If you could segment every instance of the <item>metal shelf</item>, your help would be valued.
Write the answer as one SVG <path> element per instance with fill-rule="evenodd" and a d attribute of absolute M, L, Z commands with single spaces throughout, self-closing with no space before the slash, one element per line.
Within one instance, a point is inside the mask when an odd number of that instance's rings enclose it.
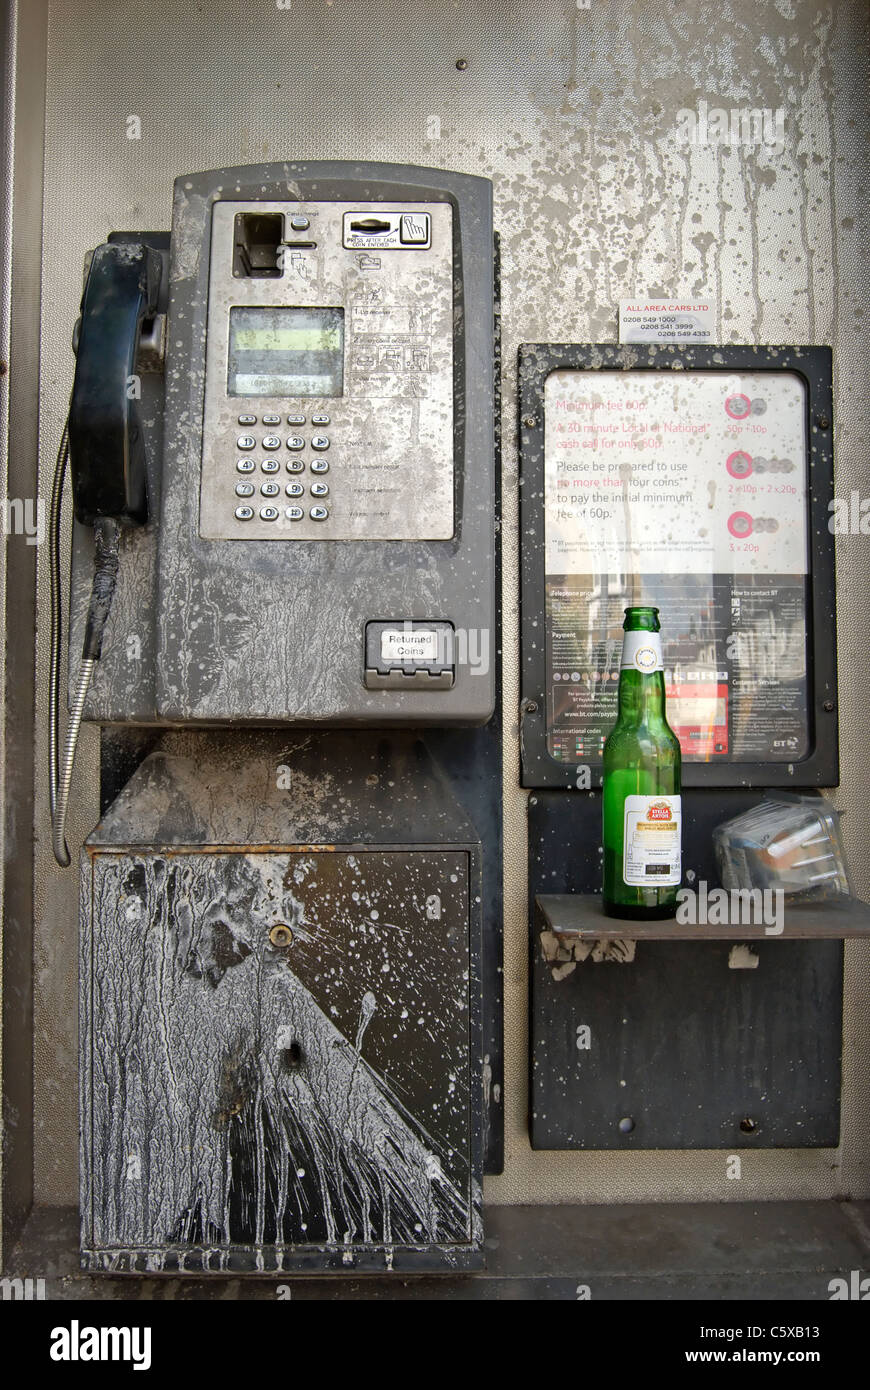
<path fill-rule="evenodd" d="M 539 930 L 547 930 L 571 941 L 597 941 L 606 939 L 704 941 L 760 941 L 789 939 L 824 940 L 870 937 L 870 906 L 851 896 L 812 902 L 785 903 L 782 933 L 777 933 L 762 923 L 739 921 L 694 925 L 670 919 L 648 921 L 610 918 L 604 915 L 600 894 L 555 894 L 536 896 L 535 901 L 535 920 Z"/>

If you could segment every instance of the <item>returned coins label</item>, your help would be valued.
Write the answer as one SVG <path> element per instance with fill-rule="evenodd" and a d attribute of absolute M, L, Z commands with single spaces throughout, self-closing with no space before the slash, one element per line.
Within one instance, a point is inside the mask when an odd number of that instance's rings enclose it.
<path fill-rule="evenodd" d="M 438 657 L 438 634 L 433 630 L 416 630 L 408 632 L 397 630 L 385 630 L 381 635 L 381 658 L 382 662 L 435 661 Z"/>
<path fill-rule="evenodd" d="M 656 796 L 628 795 L 624 804 L 624 836 L 623 879 L 627 886 L 654 888 L 679 885 L 681 876 L 681 796 Z"/>

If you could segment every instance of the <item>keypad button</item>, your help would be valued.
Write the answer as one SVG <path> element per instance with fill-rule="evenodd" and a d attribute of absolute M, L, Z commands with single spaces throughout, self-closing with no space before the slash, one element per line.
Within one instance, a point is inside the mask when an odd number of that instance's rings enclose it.
<path fill-rule="evenodd" d="M 294 521 L 302 519 L 304 514 L 303 508 L 297 505 L 285 507 L 285 515 L 288 520 Z"/>
<path fill-rule="evenodd" d="M 267 482 L 262 484 L 260 490 L 262 496 L 269 497 L 273 497 L 279 495 L 280 491 L 280 485 L 273 482 Z"/>
<path fill-rule="evenodd" d="M 330 415 L 321 413 L 312 416 L 312 424 L 316 426 L 325 426 L 330 424 Z"/>
<path fill-rule="evenodd" d="M 305 466 L 303 461 L 298 459 L 289 459 L 286 466 L 289 473 L 299 473 L 303 471 Z"/>
<path fill-rule="evenodd" d="M 291 425 L 304 425 L 306 422 L 306 416 L 303 414 L 291 414 L 287 416 L 287 423 Z"/>
<path fill-rule="evenodd" d="M 261 520 L 266 521 L 273 521 L 277 519 L 279 514 L 276 507 L 268 505 L 260 508 L 259 515 Z"/>
<path fill-rule="evenodd" d="M 311 484 L 310 491 L 312 496 L 319 497 L 326 497 L 329 493 L 329 485 L 323 482 L 316 482 Z"/>
<path fill-rule="evenodd" d="M 287 439 L 287 449 L 293 451 L 299 451 L 305 447 L 305 438 L 298 436 L 292 436 Z"/>
<path fill-rule="evenodd" d="M 280 425 L 281 421 L 281 416 L 276 414 L 265 414 L 262 418 L 262 423 L 267 426 Z"/>
<path fill-rule="evenodd" d="M 312 520 L 319 521 L 328 519 L 329 515 L 328 508 L 322 505 L 315 505 L 310 510 L 309 514 Z"/>
<path fill-rule="evenodd" d="M 238 421 L 239 425 L 249 426 L 250 425 L 256 425 L 257 421 L 257 416 L 253 414 L 245 414 L 247 413 L 238 415 Z"/>
<path fill-rule="evenodd" d="M 237 446 L 240 451 L 248 451 L 255 448 L 257 442 L 254 436 L 246 434 L 238 436 L 237 442 Z"/>
<path fill-rule="evenodd" d="M 304 489 L 303 484 L 296 482 L 292 482 L 287 484 L 285 489 L 287 496 L 292 497 L 302 496 Z"/>
<path fill-rule="evenodd" d="M 236 495 L 240 497 L 249 497 L 253 495 L 254 491 L 254 485 L 249 482 L 238 482 L 235 488 Z"/>
<path fill-rule="evenodd" d="M 277 436 L 269 435 L 264 437 L 262 444 L 263 449 L 269 451 L 275 451 L 281 447 L 281 439 Z"/>
<path fill-rule="evenodd" d="M 255 460 L 248 458 L 242 458 L 237 460 L 236 468 L 239 473 L 249 473 L 255 470 L 256 464 Z"/>
<path fill-rule="evenodd" d="M 246 521 L 252 519 L 254 514 L 252 507 L 245 505 L 240 505 L 235 510 L 235 516 L 237 520 Z"/>
<path fill-rule="evenodd" d="M 329 471 L 329 464 L 327 460 L 323 458 L 311 460 L 311 472 L 319 474 L 323 474 Z"/>
<path fill-rule="evenodd" d="M 274 473 L 280 470 L 280 461 L 275 459 L 266 459 L 261 463 L 261 468 L 264 473 Z"/>
<path fill-rule="evenodd" d="M 328 449 L 330 442 L 328 436 L 319 434 L 312 436 L 311 443 L 313 449 L 320 451 Z"/>

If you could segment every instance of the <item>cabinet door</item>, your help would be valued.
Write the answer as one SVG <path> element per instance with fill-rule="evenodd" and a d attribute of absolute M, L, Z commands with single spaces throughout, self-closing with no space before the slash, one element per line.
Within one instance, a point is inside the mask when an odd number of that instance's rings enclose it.
<path fill-rule="evenodd" d="M 466 850 L 97 853 L 86 870 L 82 984 L 83 1088 L 83 1247 L 90 1264 L 102 1268 L 274 1269 L 406 1264 L 407 1268 L 459 1264 L 479 1246 L 475 1117 L 479 1108 L 478 1065 L 472 1061 L 469 854 Z"/>

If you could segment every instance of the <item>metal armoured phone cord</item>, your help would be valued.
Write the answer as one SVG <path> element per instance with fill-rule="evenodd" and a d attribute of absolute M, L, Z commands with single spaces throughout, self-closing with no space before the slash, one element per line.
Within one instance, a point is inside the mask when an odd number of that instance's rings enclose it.
<path fill-rule="evenodd" d="M 60 867 L 69 867 L 70 860 L 65 831 L 75 757 L 82 715 L 94 668 L 101 655 L 103 637 L 115 590 L 119 564 L 120 525 L 110 518 L 99 518 L 94 525 L 95 545 L 94 574 L 79 670 L 75 685 L 61 759 L 59 720 L 62 635 L 62 605 L 60 589 L 60 529 L 63 492 L 69 455 L 69 423 L 67 419 L 60 443 L 53 482 L 49 527 L 51 616 L 49 703 L 49 783 L 53 854 Z"/>

